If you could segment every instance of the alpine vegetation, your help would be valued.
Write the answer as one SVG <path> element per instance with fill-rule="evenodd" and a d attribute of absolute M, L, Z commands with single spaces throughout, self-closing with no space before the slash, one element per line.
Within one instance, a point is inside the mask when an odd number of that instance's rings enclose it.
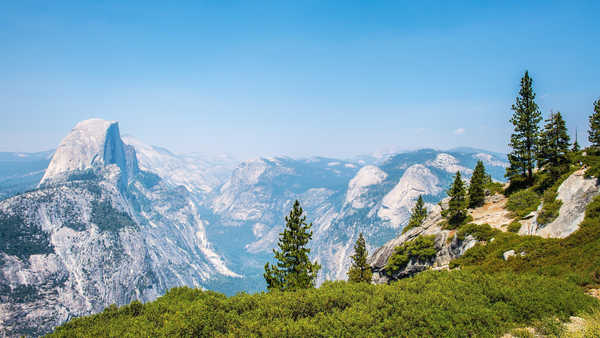
<path fill-rule="evenodd" d="M 307 246 L 312 237 L 311 224 L 306 224 L 306 216 L 303 215 L 303 211 L 298 200 L 296 200 L 289 215 L 285 217 L 286 225 L 284 230 L 280 235 L 278 243 L 279 250 L 273 249 L 274 256 L 277 261 L 275 265 L 268 263 L 265 266 L 265 271 L 264 276 L 269 290 L 274 290 L 287 291 L 314 287 L 317 274 L 320 268 L 318 263 L 310 261 L 309 256 L 310 250 Z"/>
<path fill-rule="evenodd" d="M 370 283 L 372 279 L 372 274 L 371 267 L 367 263 L 368 253 L 366 247 L 365 240 L 361 232 L 358 238 L 354 247 L 354 255 L 351 256 L 352 262 L 347 274 L 348 274 L 348 281 L 353 282 L 361 282 Z"/>

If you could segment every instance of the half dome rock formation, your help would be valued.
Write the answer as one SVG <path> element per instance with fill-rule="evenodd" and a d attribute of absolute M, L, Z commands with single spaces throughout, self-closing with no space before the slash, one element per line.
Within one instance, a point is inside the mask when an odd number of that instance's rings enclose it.
<path fill-rule="evenodd" d="M 69 180 L 72 176 L 92 170 L 100 170 L 111 165 L 116 166 L 120 171 L 119 176 L 124 184 L 138 172 L 137 161 L 133 147 L 124 144 L 120 136 L 118 122 L 99 119 L 90 119 L 78 123 L 62 141 L 58 147 L 41 181 L 40 186 L 59 183 Z"/>
<path fill-rule="evenodd" d="M 3 235 L 0 239 L 0 331 L 10 336 L 43 334 L 70 318 L 98 312 L 111 304 L 127 304 L 134 300 L 149 301 L 177 286 L 206 287 L 214 278 L 236 278 L 241 276 L 230 270 L 223 259 L 209 243 L 199 207 L 186 188 L 170 184 L 155 174 L 139 170 L 134 149 L 121 141 L 118 123 L 94 119 L 79 123 L 60 144 L 38 189 L 0 201 L 0 229 Z"/>

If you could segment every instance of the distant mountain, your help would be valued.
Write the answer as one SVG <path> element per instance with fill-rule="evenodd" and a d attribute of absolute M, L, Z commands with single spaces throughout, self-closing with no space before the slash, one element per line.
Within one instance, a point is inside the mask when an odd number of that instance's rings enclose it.
<path fill-rule="evenodd" d="M 503 180 L 507 157 L 492 152 L 463 148 L 447 151 L 428 149 L 377 156 L 361 156 L 346 160 L 320 157 L 306 158 L 275 157 L 250 160 L 239 163 L 227 156 L 210 157 L 200 154 L 177 154 L 160 147 L 147 145 L 130 136 L 121 138 L 118 123 L 93 119 L 78 124 L 65 138 L 48 161 L 51 152 L 37 155 L 0 155 L 0 161 L 12 161 L 12 174 L 7 168 L 0 177 L 28 177 L 29 170 L 37 173 L 12 192 L 0 190 L 5 196 L 17 194 L 0 202 L 0 330 L 14 334 L 40 334 L 71 317 L 97 312 L 112 303 L 123 304 L 135 299 L 151 300 L 173 286 L 184 285 L 207 288 L 231 294 L 240 291 L 252 292 L 264 290 L 263 265 L 274 258 L 272 252 L 294 200 L 299 200 L 313 226 L 312 257 L 323 266 L 318 280 L 344 279 L 355 240 L 362 231 L 370 251 L 400 234 L 418 195 L 422 195 L 430 208 L 445 196 L 453 175 L 459 170 L 468 179 L 477 161 L 482 159 L 494 179 Z"/>
<path fill-rule="evenodd" d="M 136 299 L 144 301 L 154 299 L 170 288 L 182 285 L 206 287 L 215 276 L 239 277 L 213 249 L 207 239 L 204 224 L 193 197 L 186 188 L 171 184 L 157 175 L 140 169 L 134 148 L 121 142 L 118 123 L 94 119 L 79 123 L 59 145 L 37 189 L 0 201 L 0 331 L 10 335 L 37 335 L 47 332 L 53 327 L 72 317 L 96 312 L 113 303 L 124 304 Z"/>
<path fill-rule="evenodd" d="M 38 184 L 43 176 L 45 171 L 49 164 L 54 150 L 32 153 L 0 152 L 0 200 L 35 188 Z"/>
<path fill-rule="evenodd" d="M 254 160 L 243 162 L 211 200 L 210 209 L 214 214 L 207 231 L 211 242 L 237 269 L 263 287 L 262 274 L 265 261 L 272 259 L 272 251 L 284 224 L 284 217 L 289 211 L 294 200 L 299 199 L 307 215 L 307 220 L 313 223 L 313 257 L 324 266 L 318 281 L 329 279 L 345 279 L 353 244 L 361 231 L 366 237 L 368 248 L 374 248 L 380 246 L 400 233 L 418 196 L 422 195 L 430 207 L 444 197 L 454 174 L 460 170 L 468 179 L 478 159 L 482 159 L 494 179 L 502 181 L 506 164 L 502 157 L 497 157 L 487 152 L 447 152 L 430 149 L 391 155 L 378 166 L 326 158 L 294 159 L 284 157 Z"/>

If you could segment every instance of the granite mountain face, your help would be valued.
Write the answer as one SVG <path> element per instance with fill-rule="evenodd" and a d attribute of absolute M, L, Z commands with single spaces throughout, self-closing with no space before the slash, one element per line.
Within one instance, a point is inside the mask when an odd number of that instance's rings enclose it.
<path fill-rule="evenodd" d="M 42 334 L 72 317 L 96 312 L 113 303 L 124 304 L 136 299 L 147 301 L 155 298 L 174 286 L 185 285 L 201 287 L 216 274 L 234 278 L 240 276 L 230 270 L 208 242 L 203 221 L 190 193 L 184 188 L 170 184 L 155 174 L 140 169 L 134 148 L 122 142 L 117 123 L 94 119 L 79 123 L 62 142 L 56 151 L 37 189 L 0 201 L 0 320 L 0 330 L 10 335 L 33 335 Z"/>
<path fill-rule="evenodd" d="M 121 138 L 118 123 L 94 119 L 80 122 L 57 148 L 47 168 L 36 168 L 39 185 L 34 191 L 31 182 L 12 192 L 0 186 L 0 233 L 0 330 L 13 335 L 43 333 L 72 317 L 96 312 L 113 303 L 124 304 L 136 299 L 150 301 L 173 286 L 184 285 L 208 288 L 231 294 L 243 290 L 250 292 L 264 289 L 263 266 L 270 260 L 286 215 L 296 199 L 300 200 L 309 221 L 313 223 L 312 257 L 323 265 L 318 282 L 330 279 L 345 279 L 353 244 L 362 231 L 370 251 L 399 235 L 417 197 L 422 194 L 430 209 L 444 197 L 453 175 L 458 171 L 469 178 L 477 160 L 482 160 L 494 179 L 502 180 L 506 164 L 504 155 L 464 148 L 447 151 L 428 149 L 387 155 L 384 159 L 364 156 L 349 160 L 316 157 L 303 159 L 285 157 L 263 158 L 237 163 L 229 157 L 206 157 L 201 154 L 179 155 L 162 148 L 146 145 L 132 137 Z M 27 170 L 16 168 L 12 175 L 27 175 Z M 7 175 L 0 173 L 0 184 Z"/>

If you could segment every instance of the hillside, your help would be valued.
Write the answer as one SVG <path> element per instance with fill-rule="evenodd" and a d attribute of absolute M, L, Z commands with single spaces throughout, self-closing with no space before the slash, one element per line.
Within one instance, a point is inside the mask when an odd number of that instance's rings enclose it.
<path fill-rule="evenodd" d="M 542 336 L 575 335 L 577 330 L 589 330 L 598 321 L 596 309 L 600 309 L 600 302 L 588 295 L 597 295 L 600 284 L 600 197 L 596 178 L 588 176 L 596 171 L 594 164 L 600 162 L 595 156 L 584 156 L 575 161 L 569 172 L 544 191 L 554 192 L 560 202 L 555 215 L 544 218 L 544 204 L 556 205 L 556 201 L 543 198 L 543 193 L 523 205 L 522 194 L 537 190 L 541 185 L 514 192 L 507 197 L 500 193 L 489 191 L 483 206 L 469 210 L 469 221 L 455 229 L 445 229 L 443 209 L 447 208 L 446 200 L 433 208 L 422 226 L 411 229 L 374 252 L 370 259 L 378 285 L 342 282 L 327 282 L 318 288 L 285 293 L 274 292 L 249 295 L 244 293 L 229 297 L 213 292 L 178 288 L 153 302 L 145 304 L 136 303 L 120 308 L 112 307 L 97 315 L 74 320 L 57 329 L 53 335 L 58 337 L 95 335 L 99 336 L 151 334 L 157 336 L 187 335 L 214 336 L 290 336 L 303 335 L 326 336 L 464 336 L 501 336 L 509 332 L 519 336 L 535 333 Z M 430 244 L 434 254 L 425 259 L 416 254 L 398 271 L 386 272 L 386 266 L 395 249 L 419 242 Z M 542 182 L 544 177 L 541 173 L 536 182 Z"/>

